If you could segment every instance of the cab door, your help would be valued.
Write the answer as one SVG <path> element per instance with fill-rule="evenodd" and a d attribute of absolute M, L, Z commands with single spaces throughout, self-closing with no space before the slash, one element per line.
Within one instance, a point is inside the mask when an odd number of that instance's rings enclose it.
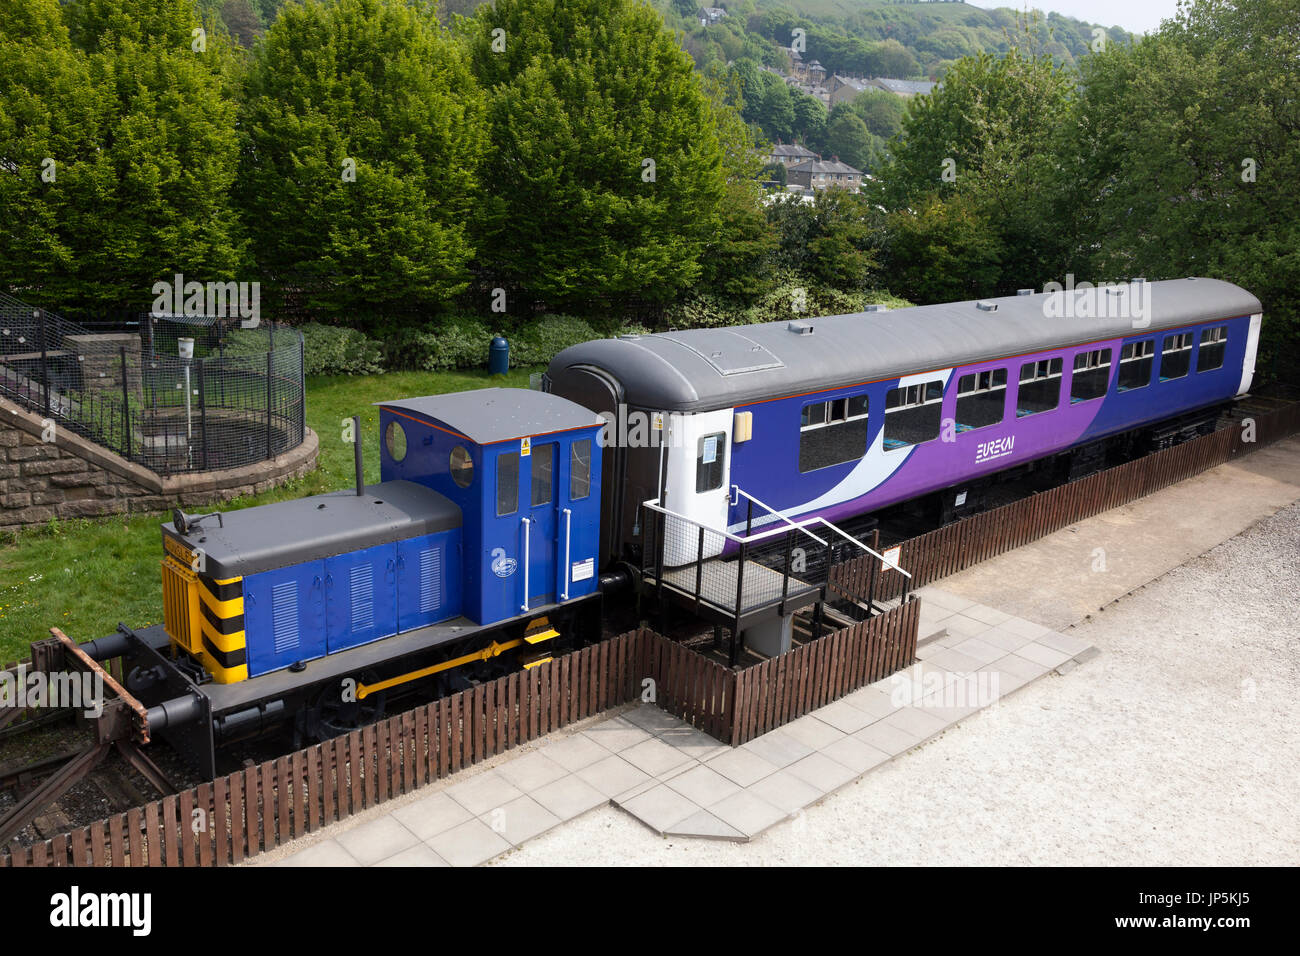
<path fill-rule="evenodd" d="M 527 603 L 530 608 L 555 601 L 557 592 L 557 486 L 558 444 L 554 442 L 533 444 L 529 455 L 530 469 L 528 524 L 528 588 Z"/>

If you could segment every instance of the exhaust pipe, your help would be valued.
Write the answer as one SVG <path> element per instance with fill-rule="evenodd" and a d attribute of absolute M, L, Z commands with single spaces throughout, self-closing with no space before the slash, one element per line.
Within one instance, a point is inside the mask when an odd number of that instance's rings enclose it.
<path fill-rule="evenodd" d="M 353 436 L 356 496 L 364 496 L 365 490 L 363 471 L 363 454 L 361 436 L 361 424 L 359 416 L 353 416 L 354 431 Z"/>

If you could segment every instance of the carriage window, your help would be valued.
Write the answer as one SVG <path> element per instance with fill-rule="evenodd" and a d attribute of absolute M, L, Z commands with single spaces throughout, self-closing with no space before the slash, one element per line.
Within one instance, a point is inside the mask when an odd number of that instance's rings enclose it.
<path fill-rule="evenodd" d="M 1226 345 L 1227 329 L 1226 325 L 1204 330 L 1201 333 L 1197 362 L 1197 371 L 1201 372 L 1220 368 L 1223 364 Z"/>
<path fill-rule="evenodd" d="M 1109 380 L 1111 360 L 1111 349 L 1100 349 L 1079 353 L 1074 357 L 1071 387 L 1071 404 L 1095 399 L 1105 395 Z"/>
<path fill-rule="evenodd" d="M 1146 340 L 1126 344 L 1122 347 L 1117 389 L 1123 391 L 1144 387 L 1150 384 L 1154 352 L 1154 340 Z"/>
<path fill-rule="evenodd" d="M 868 420 L 868 396 L 860 395 L 807 404 L 802 408 L 799 461 L 799 471 L 805 472 L 861 459 L 865 456 Z"/>
<path fill-rule="evenodd" d="M 1002 421 L 1004 413 L 1007 374 L 1006 369 L 995 369 L 960 376 L 955 408 L 956 432 L 962 432 L 996 424 Z"/>
<path fill-rule="evenodd" d="M 552 443 L 534 446 L 531 456 L 531 505 L 535 507 L 551 503 L 553 499 L 553 479 L 556 445 Z"/>
<path fill-rule="evenodd" d="M 497 460 L 497 516 L 513 514 L 518 508 L 519 452 L 502 453 Z"/>
<path fill-rule="evenodd" d="M 715 490 L 722 486 L 726 449 L 726 433 L 720 432 L 701 437 L 698 441 L 697 457 L 696 492 L 700 493 Z"/>
<path fill-rule="evenodd" d="M 1021 365 L 1016 405 L 1016 416 L 1020 418 L 1055 409 L 1059 406 L 1063 363 L 1060 357 L 1025 363 Z"/>
<path fill-rule="evenodd" d="M 935 381 L 894 388 L 887 393 L 883 437 L 883 446 L 887 451 L 932 440 L 938 437 L 941 421 L 943 390 L 942 381 Z"/>
<path fill-rule="evenodd" d="M 569 496 L 570 500 L 580 500 L 586 498 L 590 493 L 591 445 L 591 439 L 586 439 L 574 442 L 571 446 L 570 463 L 570 487 Z"/>
<path fill-rule="evenodd" d="M 1192 333 L 1180 333 L 1164 337 L 1162 346 L 1159 376 L 1162 382 L 1187 376 L 1190 365 L 1190 357 L 1192 346 Z"/>

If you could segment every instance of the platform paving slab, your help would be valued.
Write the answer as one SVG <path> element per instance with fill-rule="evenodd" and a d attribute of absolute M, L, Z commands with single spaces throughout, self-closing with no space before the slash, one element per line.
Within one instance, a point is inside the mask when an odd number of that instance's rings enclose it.
<path fill-rule="evenodd" d="M 453 866 L 475 866 L 511 849 L 511 845 L 506 839 L 481 820 L 473 819 L 444 832 L 425 842 L 437 855 Z"/>

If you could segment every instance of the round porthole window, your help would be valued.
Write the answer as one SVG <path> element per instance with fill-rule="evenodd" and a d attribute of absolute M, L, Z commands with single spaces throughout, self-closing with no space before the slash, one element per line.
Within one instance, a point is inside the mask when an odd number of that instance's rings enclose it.
<path fill-rule="evenodd" d="M 452 478 L 459 487 L 468 489 L 473 479 L 473 462 L 469 452 L 465 447 L 457 445 L 453 448 L 450 454 L 450 470 Z"/>
<path fill-rule="evenodd" d="M 391 459 L 395 462 L 400 462 L 407 456 L 407 442 L 405 432 L 402 426 L 397 421 L 390 421 L 385 432 L 385 444 Z"/>

